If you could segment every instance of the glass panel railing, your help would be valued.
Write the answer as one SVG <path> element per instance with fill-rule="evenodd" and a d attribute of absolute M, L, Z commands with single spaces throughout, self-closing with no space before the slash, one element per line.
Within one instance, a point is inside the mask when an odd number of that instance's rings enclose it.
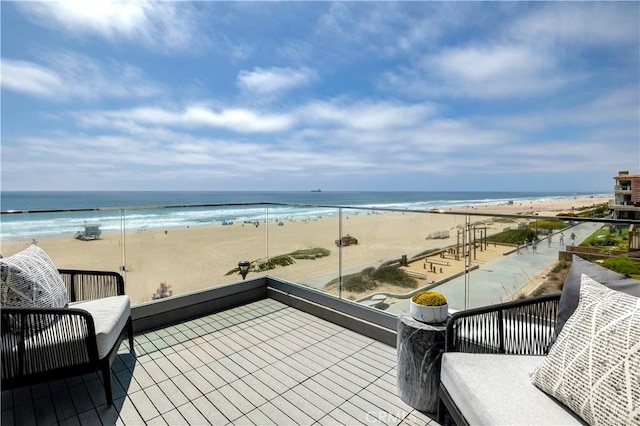
<path fill-rule="evenodd" d="M 455 268 L 456 272 L 440 283 L 434 290 L 443 293 L 447 298 L 450 309 L 455 310 L 488 305 L 506 300 L 521 286 L 528 275 L 529 265 L 523 262 L 516 264 L 505 262 L 508 256 L 517 252 L 518 245 L 510 240 L 503 240 L 498 236 L 528 229 L 532 221 L 523 217 L 497 217 L 480 215 L 468 216 L 463 216 L 464 224 L 459 226 L 456 244 L 448 249 L 444 256 L 449 257 L 454 256 L 449 261 Z M 534 231 L 525 234 L 520 244 L 524 253 L 524 239 L 531 241 Z M 536 249 L 541 243 L 536 242 Z"/>
<path fill-rule="evenodd" d="M 469 273 L 445 282 L 434 289 L 447 297 L 451 309 L 457 310 L 488 305 L 520 298 L 560 292 L 574 252 L 586 259 L 613 266 L 618 260 L 611 260 L 619 255 L 625 263 L 629 261 L 640 271 L 637 260 L 633 260 L 633 252 L 638 253 L 638 249 L 629 244 L 630 223 L 605 219 L 578 219 L 550 217 L 500 216 L 488 217 L 474 216 L 467 219 L 471 226 Z M 476 239 L 481 227 L 486 227 L 486 241 Z M 624 275 L 627 271 L 617 270 Z"/>
<path fill-rule="evenodd" d="M 255 205 L 198 207 L 160 207 L 50 212 L 34 212 L 26 214 L 2 214 L 2 253 L 6 256 L 16 253 L 35 241 L 48 254 L 59 269 L 71 269 L 121 272 L 125 279 L 125 290 L 134 304 L 240 281 L 238 263 L 244 259 L 258 264 L 266 258 L 266 206 Z M 265 274 L 259 269 L 251 269 L 248 278 Z"/>
<path fill-rule="evenodd" d="M 38 213 L 18 213 L 2 215 L 2 254 L 6 256 L 19 252 L 35 242 L 51 257 L 58 268 L 63 269 L 104 270 L 118 271 L 122 264 L 122 255 L 121 212 L 117 210 L 100 211 L 96 210 L 83 210 L 79 211 L 57 211 Z"/>
<path fill-rule="evenodd" d="M 305 286 L 395 314 L 408 309 L 410 296 L 418 290 L 432 289 L 446 295 L 451 310 L 482 306 L 559 289 L 572 254 L 578 251 L 584 258 L 607 262 L 610 257 L 622 256 L 633 259 L 629 252 L 639 253 L 640 238 L 637 233 L 640 222 L 593 218 L 551 217 L 511 214 L 492 215 L 459 211 L 429 211 L 278 204 L 246 204 L 242 205 L 221 205 L 58 211 L 2 214 L 1 242 L 3 255 L 7 256 L 24 249 L 34 240 L 49 254 L 58 268 L 117 271 L 125 275 L 126 289 L 134 304 L 240 281 L 238 262 L 249 261 L 248 279 L 265 275 Z"/>
<path fill-rule="evenodd" d="M 447 215 L 430 212 L 370 209 L 344 212 L 343 221 L 344 233 L 358 238 L 358 246 L 343 248 L 343 296 L 363 304 L 397 314 L 408 308 L 411 296 L 417 291 L 431 288 L 457 274 L 464 273 L 464 263 L 462 254 L 464 215 Z"/>
<path fill-rule="evenodd" d="M 321 291 L 326 291 L 325 285 L 339 276 L 339 250 L 335 242 L 338 238 L 339 230 L 339 209 L 328 207 L 290 206 L 272 206 L 269 210 L 268 235 L 268 253 L 272 267 L 268 272 L 270 276 L 303 285 Z"/>
<path fill-rule="evenodd" d="M 560 291 L 573 253 L 579 253 L 583 258 L 596 260 L 602 263 L 616 263 L 609 258 L 617 254 L 632 259 L 634 250 L 627 234 L 631 223 L 599 218 L 581 219 L 516 215 L 471 215 L 447 213 L 419 212 L 410 213 L 395 211 L 391 213 L 375 212 L 381 219 L 378 226 L 373 220 L 363 229 L 356 226 L 345 227 L 345 231 L 358 238 L 358 251 L 344 247 L 342 257 L 342 296 L 396 314 L 409 308 L 409 297 L 418 290 L 429 289 L 443 293 L 447 297 L 450 309 L 457 310 L 483 306 L 515 299 Z M 381 275 L 380 268 L 386 268 L 386 280 L 408 281 L 407 275 L 417 281 L 416 290 L 409 283 L 405 291 L 387 283 L 380 285 L 372 276 Z M 376 252 L 377 256 L 367 267 L 362 255 Z M 430 243 L 419 242 L 415 236 L 428 231 L 427 240 L 434 240 Z M 612 226 L 620 235 L 617 241 L 612 242 L 611 232 Z M 358 292 L 349 292 L 355 287 L 359 287 Z M 637 266 L 639 262 L 631 260 Z"/>
<path fill-rule="evenodd" d="M 247 279 L 265 273 L 258 267 L 265 258 L 266 236 L 264 206 L 233 206 L 182 207 L 178 208 L 132 209 L 124 211 L 125 219 L 125 264 L 124 273 L 127 292 L 135 304 L 205 289 L 242 280 L 238 264 L 245 260 L 250 262 Z"/>

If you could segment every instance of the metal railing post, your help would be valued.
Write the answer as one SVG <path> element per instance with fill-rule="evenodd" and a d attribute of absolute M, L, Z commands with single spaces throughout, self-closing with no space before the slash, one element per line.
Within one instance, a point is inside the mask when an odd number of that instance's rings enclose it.
<path fill-rule="evenodd" d="M 342 299 L 342 210 L 341 206 L 338 210 L 339 214 L 339 233 L 338 237 L 339 245 L 338 243 L 339 259 L 339 278 L 338 276 L 339 282 L 339 298 Z"/>

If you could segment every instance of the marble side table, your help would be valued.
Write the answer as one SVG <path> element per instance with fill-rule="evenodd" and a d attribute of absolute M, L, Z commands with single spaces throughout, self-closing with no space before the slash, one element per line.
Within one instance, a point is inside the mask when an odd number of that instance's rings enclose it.
<path fill-rule="evenodd" d="M 445 340 L 446 323 L 438 324 L 427 324 L 414 320 L 408 310 L 400 313 L 398 317 L 397 334 L 397 387 L 398 395 L 403 402 L 418 410 L 433 413 L 437 411 L 438 399 L 438 392 L 440 379 L 441 357 L 444 350 Z"/>

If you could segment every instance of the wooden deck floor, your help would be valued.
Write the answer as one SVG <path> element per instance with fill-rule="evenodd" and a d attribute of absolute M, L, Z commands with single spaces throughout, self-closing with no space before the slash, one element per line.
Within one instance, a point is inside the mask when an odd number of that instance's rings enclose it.
<path fill-rule="evenodd" d="M 155 424 L 162 425 L 205 425 L 437 425 L 430 417 L 404 404 L 396 395 L 396 350 L 391 347 L 270 299 L 266 299 L 162 329 L 135 335 L 135 356 L 123 343 L 113 367 L 114 405 L 107 407 L 100 375 L 93 374 L 2 392 L 2 425 L 28 425 L 32 424 L 129 425 Z"/>

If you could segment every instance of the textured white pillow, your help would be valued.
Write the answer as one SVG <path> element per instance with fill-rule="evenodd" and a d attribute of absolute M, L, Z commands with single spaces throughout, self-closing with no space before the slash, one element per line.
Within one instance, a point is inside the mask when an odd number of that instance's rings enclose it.
<path fill-rule="evenodd" d="M 583 274 L 581 278 L 580 298 L 577 309 L 568 320 L 542 365 L 530 375 L 533 384 L 566 405 L 589 424 L 640 425 L 640 298 L 609 289 Z"/>
<path fill-rule="evenodd" d="M 65 307 L 68 302 L 66 287 L 52 261 L 44 251 L 34 244 L 26 249 L 9 257 L 0 258 L 0 271 L 1 303 L 2 307 L 21 308 L 52 308 Z"/>

